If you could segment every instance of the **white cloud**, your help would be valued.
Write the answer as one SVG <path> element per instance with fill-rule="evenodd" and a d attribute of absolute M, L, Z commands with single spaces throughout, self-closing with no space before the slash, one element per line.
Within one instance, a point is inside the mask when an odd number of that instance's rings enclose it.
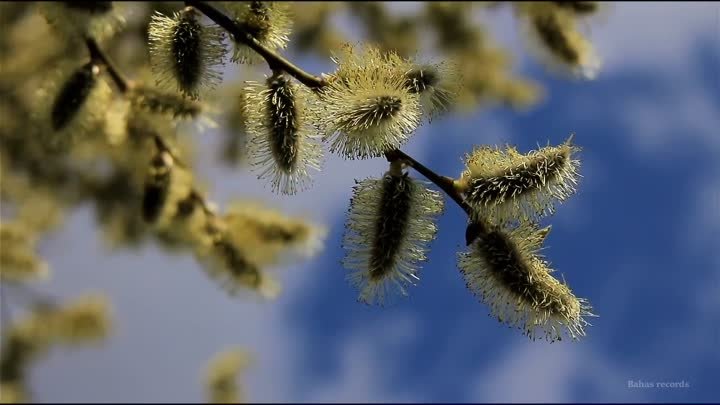
<path fill-rule="evenodd" d="M 469 395 L 469 402 L 542 402 L 546 403 L 569 402 L 575 400 L 573 389 L 581 379 L 585 379 L 605 395 L 603 400 L 618 400 L 627 388 L 627 376 L 623 374 L 601 356 L 593 353 L 587 345 L 575 342 L 562 342 L 550 345 L 540 342 L 530 342 L 511 346 L 500 360 L 479 371 Z"/>
<path fill-rule="evenodd" d="M 383 402 L 387 403 L 410 402 L 417 402 L 421 399 L 407 394 L 392 392 L 387 386 L 390 381 L 398 381 L 392 375 L 391 369 L 387 365 L 387 357 L 382 355 L 381 351 L 389 346 L 394 347 L 405 344 L 412 345 L 417 327 L 416 323 L 410 317 L 401 317 L 396 319 L 386 318 L 371 325 L 366 325 L 358 329 L 347 342 L 341 347 L 339 355 L 341 359 L 340 372 L 333 378 L 316 387 L 311 388 L 310 392 L 306 397 L 308 402 L 326 403 L 331 402 L 359 402 L 372 403 Z"/>
<path fill-rule="evenodd" d="M 702 35 L 720 35 L 720 6 L 714 2 L 618 2 L 611 5 L 600 22 L 593 24 L 590 37 L 604 60 L 603 74 L 610 74 L 629 69 L 645 70 L 651 67 L 653 71 L 682 71 L 687 69 L 694 43 Z"/>

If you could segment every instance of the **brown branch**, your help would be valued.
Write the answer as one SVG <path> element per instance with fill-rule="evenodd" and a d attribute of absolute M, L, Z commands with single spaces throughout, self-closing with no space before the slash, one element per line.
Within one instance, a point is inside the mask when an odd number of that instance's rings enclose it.
<path fill-rule="evenodd" d="M 270 69 L 274 71 L 283 70 L 295 78 L 303 84 L 311 88 L 317 88 L 324 87 L 327 83 L 323 78 L 315 76 L 305 71 L 288 60 L 281 55 L 268 48 L 262 44 L 250 33 L 245 30 L 242 26 L 208 3 L 200 1 L 186 0 L 185 5 L 193 7 L 201 12 L 232 35 L 234 41 L 241 43 L 249 47 L 265 59 Z"/>
<path fill-rule="evenodd" d="M 94 39 L 90 37 L 86 37 L 85 42 L 89 52 L 92 61 L 104 66 L 115 84 L 122 93 L 127 93 L 133 84 L 122 75 L 108 55 L 105 54 Z"/>

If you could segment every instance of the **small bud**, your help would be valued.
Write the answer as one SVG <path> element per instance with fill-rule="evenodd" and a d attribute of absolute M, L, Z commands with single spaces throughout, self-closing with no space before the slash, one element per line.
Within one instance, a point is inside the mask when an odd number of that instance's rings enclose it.
<path fill-rule="evenodd" d="M 245 110 L 247 130 L 250 137 L 248 144 L 248 152 L 254 168 L 260 171 L 259 178 L 270 178 L 273 191 L 285 194 L 293 194 L 306 188 L 309 182 L 309 170 L 319 171 L 322 152 L 320 136 L 315 131 L 313 125 L 315 119 L 308 107 L 309 97 L 314 97 L 304 87 L 295 85 L 283 74 L 268 79 L 266 84 L 252 83 L 246 88 L 245 99 Z"/>
<path fill-rule="evenodd" d="M 469 252 L 459 254 L 459 266 L 470 290 L 480 298 L 482 302 L 490 306 L 492 315 L 511 326 L 520 328 L 533 340 L 540 335 L 550 341 L 561 340 L 565 333 L 573 339 L 578 339 L 585 335 L 584 327 L 589 324 L 583 317 L 594 316 L 586 300 L 576 298 L 565 284 L 560 282 L 551 275 L 552 270 L 547 267 L 547 263 L 537 255 L 545 235 L 528 223 L 509 230 L 493 226 L 486 226 L 486 231 L 481 233 L 472 244 Z"/>
<path fill-rule="evenodd" d="M 198 20 L 197 12 L 192 8 L 188 7 L 180 12 L 175 12 L 172 18 L 167 17 L 159 13 L 153 15 L 149 29 L 151 64 L 159 85 L 167 86 L 172 83 L 176 84 L 179 91 L 194 99 L 199 98 L 201 91 L 205 89 L 213 89 L 222 76 L 216 65 L 222 65 L 226 50 L 223 44 L 223 31 L 218 27 L 210 27 L 202 25 Z"/>
<path fill-rule="evenodd" d="M 153 223 L 158 220 L 163 209 L 166 204 L 170 186 L 173 166 L 174 163 L 171 155 L 165 151 L 159 151 L 153 158 L 150 164 L 144 188 L 142 208 L 143 219 L 147 222 Z"/>
<path fill-rule="evenodd" d="M 444 202 L 439 193 L 427 188 L 421 183 L 412 179 L 405 174 L 394 174 L 389 172 L 381 179 L 368 179 L 358 183 L 354 188 L 343 245 L 347 253 L 343 263 L 345 267 L 351 271 L 348 278 L 353 285 L 360 289 L 359 300 L 369 304 L 380 303 L 396 288 L 403 295 L 407 295 L 406 286 L 413 285 L 418 279 L 418 263 L 426 259 L 426 246 L 435 236 L 437 229 L 434 218 L 442 212 Z"/>
<path fill-rule="evenodd" d="M 160 229 L 168 227 L 176 216 L 179 208 L 179 202 L 189 196 L 192 186 L 192 174 L 182 167 L 178 166 L 169 151 L 163 149 L 156 152 L 152 158 L 147 172 L 143 191 L 142 214 L 144 220 Z"/>
<path fill-rule="evenodd" d="M 62 87 L 53 104 L 51 115 L 51 122 L 53 130 L 58 131 L 64 128 L 79 112 L 97 83 L 98 77 L 100 71 L 99 67 L 92 62 L 89 62 L 74 72 Z"/>
<path fill-rule="evenodd" d="M 580 149 L 571 144 L 570 139 L 565 143 L 556 147 L 547 147 L 522 155 L 513 148 L 509 148 L 505 151 L 487 146 L 477 148 L 470 154 L 466 156 L 466 164 L 467 168 L 455 185 L 465 196 L 468 203 L 483 217 L 489 217 L 499 224 L 516 220 L 531 219 L 554 213 L 554 201 L 562 202 L 574 193 L 577 182 L 579 161 L 574 159 L 574 155 Z"/>

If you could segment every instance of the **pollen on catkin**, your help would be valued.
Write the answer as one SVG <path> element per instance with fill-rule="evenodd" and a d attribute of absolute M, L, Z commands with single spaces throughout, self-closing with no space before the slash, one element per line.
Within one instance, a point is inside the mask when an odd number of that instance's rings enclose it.
<path fill-rule="evenodd" d="M 205 371 L 205 375 L 204 379 L 205 385 L 206 399 L 208 403 L 237 403 L 245 401 L 242 388 L 238 382 L 239 374 L 251 365 L 251 359 L 249 354 L 244 350 L 237 348 L 232 348 L 223 351 L 215 355 L 209 362 Z"/>
<path fill-rule="evenodd" d="M 345 53 L 334 58 L 339 67 L 329 79 L 329 85 L 321 90 L 320 101 L 316 105 L 320 121 L 324 123 L 325 140 L 330 141 L 330 151 L 351 159 L 377 157 L 389 150 L 396 149 L 407 141 L 420 124 L 422 113 L 419 94 L 409 90 L 405 76 L 396 74 L 397 56 L 391 53 L 384 54 L 372 48 L 364 49 L 357 54 L 351 47 L 345 47 Z"/>
<path fill-rule="evenodd" d="M 591 44 L 578 29 L 574 15 L 570 12 L 556 7 L 542 8 L 538 6 L 529 5 L 522 9 L 524 29 L 530 49 L 536 56 L 550 68 L 557 71 L 566 71 L 577 77 L 592 79 L 596 77 L 601 67 L 601 61 Z"/>
<path fill-rule="evenodd" d="M 319 171 L 322 157 L 321 136 L 313 124 L 317 121 L 308 105 L 310 97 L 316 97 L 303 86 L 298 86 L 283 74 L 267 78 L 266 83 L 249 82 L 244 93 L 244 100 L 247 132 L 249 136 L 247 147 L 251 164 L 261 179 L 270 179 L 273 191 L 285 194 L 294 194 L 307 188 L 310 182 L 310 171 Z"/>
<path fill-rule="evenodd" d="M 353 191 L 343 244 L 346 254 L 342 264 L 350 271 L 348 278 L 351 284 L 360 290 L 359 300 L 368 304 L 382 304 L 386 298 L 397 291 L 404 296 L 408 295 L 407 286 L 415 285 L 418 280 L 419 262 L 426 260 L 427 244 L 435 238 L 437 227 L 434 221 L 444 208 L 444 201 L 439 193 L 429 189 L 422 183 L 411 178 L 407 175 L 391 170 L 381 179 L 367 179 L 356 184 Z"/>
<path fill-rule="evenodd" d="M 512 327 L 522 329 L 524 334 L 534 340 L 538 337 L 551 341 L 560 340 L 566 335 L 573 339 L 578 339 L 585 335 L 584 327 L 590 324 L 584 319 L 592 315 L 591 308 L 585 299 L 575 297 L 567 285 L 553 277 L 547 262 L 537 255 L 545 235 L 530 223 L 524 223 L 517 227 L 510 229 L 487 225 L 471 245 L 470 250 L 459 254 L 459 267 L 469 289 L 484 303 L 490 307 L 491 315 Z"/>
<path fill-rule="evenodd" d="M 284 2 L 269 2 L 253 1 L 233 2 L 225 1 L 220 3 L 231 18 L 262 45 L 272 50 L 284 49 L 287 45 L 292 28 L 292 21 L 289 4 Z M 234 41 L 234 50 L 232 60 L 239 63 L 257 63 L 263 60 L 254 50 L 242 43 Z"/>
<path fill-rule="evenodd" d="M 38 2 L 38 10 L 55 31 L 70 39 L 81 41 L 89 36 L 99 42 L 109 39 L 125 27 L 126 23 L 125 19 L 118 8 L 117 3 L 103 1 L 93 2 L 83 1 L 79 2 Z"/>
<path fill-rule="evenodd" d="M 112 100 L 112 90 L 106 82 L 100 75 L 101 71 L 100 67 L 91 61 L 79 66 L 60 66 L 45 79 L 45 83 L 38 88 L 34 95 L 38 108 L 34 113 L 34 120 L 38 123 L 39 135 L 47 138 L 43 144 L 50 148 L 65 148 L 71 146 L 78 140 L 93 134 L 92 129 L 103 121 L 105 117 L 105 112 Z"/>
<path fill-rule="evenodd" d="M 174 13 L 171 18 L 158 13 L 152 16 L 149 28 L 149 41 L 151 64 L 158 85 L 165 86 L 170 86 L 174 83 L 178 91 L 194 99 L 200 98 L 200 93 L 207 89 L 213 89 L 222 77 L 218 65 L 224 64 L 223 60 L 226 50 L 223 44 L 224 33 L 221 28 L 214 26 L 206 26 L 200 23 L 197 11 L 190 7 L 186 7 L 182 11 Z"/>
<path fill-rule="evenodd" d="M 455 183 L 457 189 L 465 195 L 466 200 L 481 217 L 489 218 L 500 224 L 522 219 L 533 219 L 554 213 L 556 202 L 562 202 L 574 193 L 579 176 L 578 171 L 580 163 L 574 156 L 581 149 L 573 144 L 570 137 L 566 142 L 558 146 L 549 146 L 521 155 L 513 146 L 503 150 L 496 147 L 485 146 L 477 148 L 466 156 L 466 169 Z"/>

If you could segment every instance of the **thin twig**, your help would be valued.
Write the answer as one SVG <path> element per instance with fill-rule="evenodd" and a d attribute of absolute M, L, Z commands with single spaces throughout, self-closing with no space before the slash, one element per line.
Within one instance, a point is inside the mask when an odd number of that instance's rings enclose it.
<path fill-rule="evenodd" d="M 443 191 L 461 208 L 470 216 L 472 212 L 472 208 L 467 204 L 461 194 L 454 187 L 453 179 L 448 177 L 439 175 L 399 149 L 395 149 L 384 153 L 389 162 L 393 162 L 399 160 L 403 161 L 408 165 L 421 174 L 437 186 Z"/>
<path fill-rule="evenodd" d="M 244 30 L 242 26 L 208 3 L 200 1 L 187 0 L 185 5 L 194 7 L 228 32 L 233 37 L 234 41 L 241 43 L 249 47 L 265 59 L 272 71 L 283 70 L 305 85 L 311 88 L 318 88 L 323 87 L 328 83 L 322 78 L 308 73 L 285 58 L 262 44 L 250 33 Z"/>
<path fill-rule="evenodd" d="M 126 93 L 132 86 L 132 83 L 122 75 L 108 55 L 104 53 L 97 43 L 93 38 L 87 37 L 85 40 L 92 61 L 105 66 L 114 83 L 122 93 Z"/>

